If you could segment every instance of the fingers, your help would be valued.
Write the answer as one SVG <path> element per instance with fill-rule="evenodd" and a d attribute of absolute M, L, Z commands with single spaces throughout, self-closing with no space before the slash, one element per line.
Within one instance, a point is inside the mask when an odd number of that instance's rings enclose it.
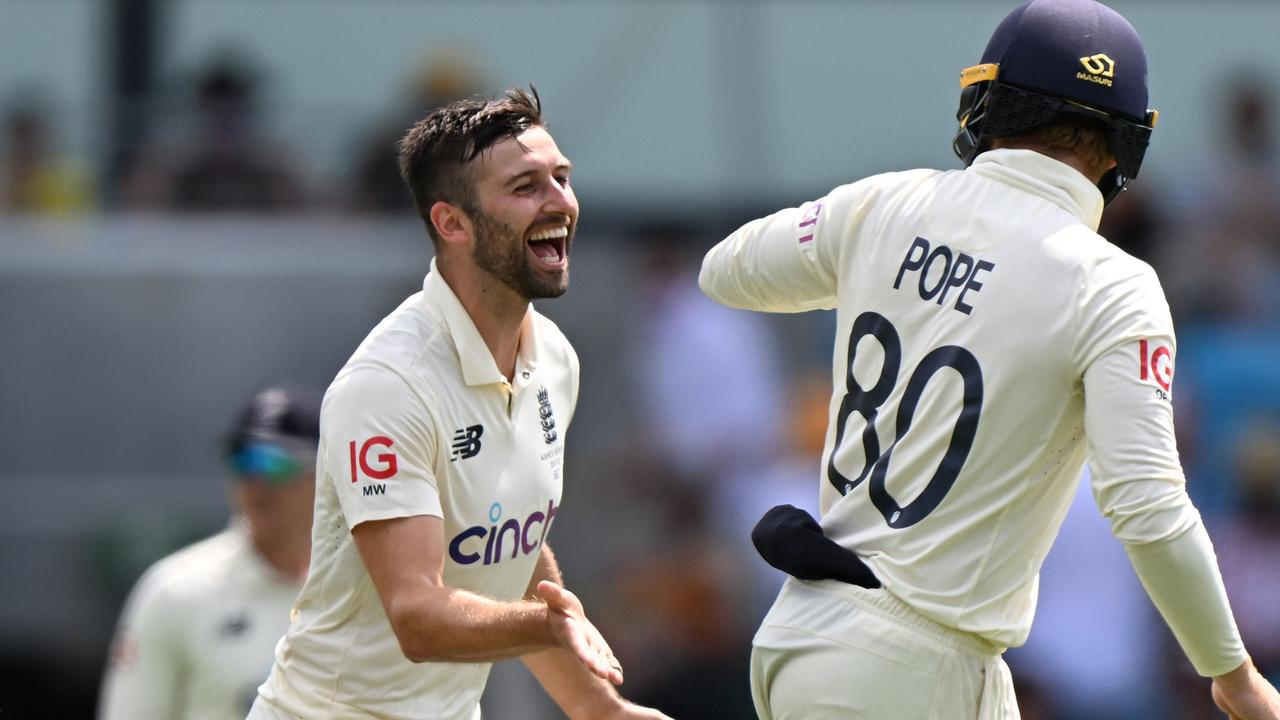
<path fill-rule="evenodd" d="M 548 580 L 542 580 L 538 584 L 538 588 L 534 588 L 534 593 L 544 602 L 551 607 L 556 607 L 561 599 L 561 594 L 559 594 L 559 585 Z"/>
<path fill-rule="evenodd" d="M 560 597 L 563 589 L 558 585 L 550 581 L 542 580 L 538 584 L 535 590 L 536 594 L 545 601 L 549 602 Z"/>
<path fill-rule="evenodd" d="M 601 647 L 585 641 L 582 645 L 570 648 L 591 674 L 614 685 L 620 685 L 623 681 L 623 673 L 619 661 L 612 655 L 607 646 Z"/>
<path fill-rule="evenodd" d="M 605 678 L 615 685 L 620 685 L 623 681 L 623 672 L 621 664 L 615 656 L 610 652 L 607 657 L 609 668 L 609 677 Z"/>
<path fill-rule="evenodd" d="M 586 624 L 587 656 L 584 660 L 595 675 L 615 685 L 620 685 L 623 681 L 623 671 L 621 665 L 602 635 L 588 622 Z"/>
<path fill-rule="evenodd" d="M 610 654 L 605 659 L 603 673 L 599 672 L 596 673 L 598 677 L 609 682 L 614 685 L 619 685 L 623 683 L 623 674 L 620 662 Z"/>
<path fill-rule="evenodd" d="M 552 582 L 544 580 L 537 585 L 536 593 L 550 608 L 562 612 L 575 612 L 583 615 L 582 607 L 576 596 L 565 588 Z"/>
<path fill-rule="evenodd" d="M 560 644 L 573 652 L 592 674 L 615 685 L 623 683 L 623 674 L 621 665 L 600 633 L 587 619 L 580 602 L 574 594 L 561 586 L 548 581 L 540 581 L 535 590 L 537 596 L 545 602 L 553 617 L 549 618 Z"/>

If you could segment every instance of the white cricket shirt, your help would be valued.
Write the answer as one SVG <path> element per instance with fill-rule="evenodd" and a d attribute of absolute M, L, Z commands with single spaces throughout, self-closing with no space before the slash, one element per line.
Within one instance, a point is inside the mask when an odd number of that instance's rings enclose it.
<path fill-rule="evenodd" d="M 1154 271 L 1095 234 L 1104 203 L 1096 187 L 1071 167 L 1032 151 L 1005 149 L 983 153 L 964 171 L 919 170 L 875 176 L 834 190 L 826 197 L 748 224 L 710 251 L 699 282 L 710 297 L 728 305 L 775 312 L 837 308 L 833 384 L 819 497 L 825 534 L 860 555 L 890 591 L 931 619 L 1009 647 L 1025 642 L 1034 612 L 1039 569 L 1070 504 L 1086 453 L 1091 454 L 1094 495 L 1117 536 L 1132 549 L 1204 533 L 1198 515 L 1187 499 L 1174 438 L 1170 393 L 1176 347 L 1168 307 Z M 1216 570 L 1196 569 L 1209 595 L 1200 633 L 1217 633 L 1219 661 L 1240 647 Z"/>
<path fill-rule="evenodd" d="M 293 622 L 278 647 L 271 677 L 260 689 L 261 698 L 284 712 L 307 718 L 471 718 L 479 716 L 479 702 L 490 668 L 490 663 L 412 663 L 404 657 L 352 537 L 351 528 L 365 521 L 420 515 L 443 517 L 447 541 L 443 583 L 507 602 L 522 598 L 561 501 L 564 434 L 575 409 L 578 386 L 578 358 L 556 325 L 530 308 L 522 326 L 515 376 L 508 384 L 469 316 L 433 264 L 421 292 L 410 297 L 371 332 L 328 388 L 322 408 L 310 574 L 297 600 Z"/>
<path fill-rule="evenodd" d="M 244 523 L 235 521 L 227 530 L 170 555 L 152 566 L 137 583 L 122 613 L 102 689 L 99 711 L 100 720 L 242 720 L 270 669 L 272 650 L 288 625 L 289 612 L 299 587 L 274 572 L 253 548 Z"/>

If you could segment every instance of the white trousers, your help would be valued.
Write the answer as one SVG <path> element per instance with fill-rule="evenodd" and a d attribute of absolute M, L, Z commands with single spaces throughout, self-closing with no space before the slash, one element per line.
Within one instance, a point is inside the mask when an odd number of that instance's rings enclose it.
<path fill-rule="evenodd" d="M 790 578 L 785 584 L 753 640 L 751 679 L 756 711 L 762 720 L 1018 720 L 1019 714 L 1007 665 L 1000 656 L 1003 649 L 973 634 L 951 629 L 919 614 L 884 589 L 869 590 L 833 580 L 805 581 Z"/>

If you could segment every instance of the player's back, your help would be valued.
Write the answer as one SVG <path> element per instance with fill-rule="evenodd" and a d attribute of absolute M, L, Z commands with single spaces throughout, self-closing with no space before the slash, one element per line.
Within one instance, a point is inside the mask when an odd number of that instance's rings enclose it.
<path fill-rule="evenodd" d="M 1101 213 L 1102 197 L 1073 169 L 1031 151 L 1006 150 L 987 154 L 966 171 L 901 173 L 873 178 L 831 193 L 833 220 L 844 222 L 841 231 L 817 238 L 835 275 L 838 315 L 830 425 L 823 459 L 822 522 L 827 535 L 861 555 L 887 588 L 929 617 L 1005 645 L 1022 644 L 1030 627 L 1038 571 L 1068 507 L 1085 455 L 1081 375 L 1097 348 L 1090 314 L 1108 288 L 1151 271 L 1092 232 Z"/>
<path fill-rule="evenodd" d="M 288 613 L 298 587 L 275 574 L 253 548 L 245 521 L 239 519 L 223 532 L 189 546 L 157 562 L 146 573 L 132 593 L 116 641 L 116 651 L 105 679 L 99 717 L 109 720 L 144 717 L 169 717 L 179 720 L 202 720 L 243 717 L 271 663 L 272 649 L 287 623 Z"/>

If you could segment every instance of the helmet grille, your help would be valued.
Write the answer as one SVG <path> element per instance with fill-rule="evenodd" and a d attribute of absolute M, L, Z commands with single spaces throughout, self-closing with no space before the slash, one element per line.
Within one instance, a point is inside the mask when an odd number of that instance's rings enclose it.
<path fill-rule="evenodd" d="M 1024 132 L 1048 123 L 1054 119 L 1062 108 L 1062 101 L 1039 93 L 1026 91 L 1008 85 L 996 84 L 988 95 L 983 122 L 984 135 L 990 139 Z"/>

